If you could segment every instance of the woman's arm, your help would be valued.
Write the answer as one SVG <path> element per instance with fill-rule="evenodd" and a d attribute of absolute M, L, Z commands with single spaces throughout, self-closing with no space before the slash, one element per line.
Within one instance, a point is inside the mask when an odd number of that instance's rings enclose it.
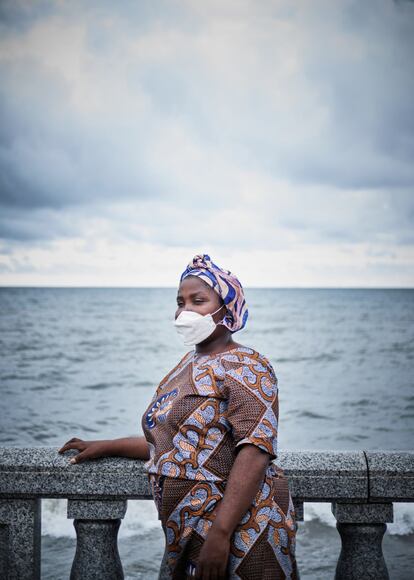
<path fill-rule="evenodd" d="M 252 503 L 258 491 L 270 459 L 270 455 L 254 445 L 246 444 L 241 446 L 230 472 L 224 495 L 217 507 L 217 514 L 209 531 L 199 555 L 196 577 L 203 580 L 211 577 L 225 578 L 230 546 L 230 539 L 235 529 Z"/>
<path fill-rule="evenodd" d="M 115 439 L 109 441 L 109 447 L 110 455 L 115 456 L 121 456 L 139 459 L 148 460 L 150 456 L 148 444 L 144 436 L 138 436 L 136 437 L 130 437 Z"/>
<path fill-rule="evenodd" d="M 121 456 L 145 460 L 149 460 L 149 446 L 144 436 L 130 437 L 109 440 L 85 441 L 78 438 L 72 438 L 61 447 L 58 452 L 61 454 L 70 449 L 76 449 L 81 452 L 70 459 L 70 463 L 79 463 L 86 460 L 110 456 Z"/>

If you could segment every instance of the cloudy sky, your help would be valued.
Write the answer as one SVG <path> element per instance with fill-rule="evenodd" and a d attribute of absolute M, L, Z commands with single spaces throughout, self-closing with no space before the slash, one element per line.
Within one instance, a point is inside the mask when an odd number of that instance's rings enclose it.
<path fill-rule="evenodd" d="M 245 286 L 306 287 L 414 287 L 414 1 L 287 0 L 148 0 L 115 1 L 0 0 L 0 285 L 71 286 L 175 286 L 188 261 L 197 253 L 209 253 L 214 262 L 235 272 Z"/>

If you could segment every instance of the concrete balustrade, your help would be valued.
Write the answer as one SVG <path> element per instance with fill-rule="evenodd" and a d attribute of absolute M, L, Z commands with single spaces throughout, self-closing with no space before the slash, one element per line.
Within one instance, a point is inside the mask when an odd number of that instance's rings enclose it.
<path fill-rule="evenodd" d="M 70 576 L 71 580 L 114 580 L 124 578 L 117 545 L 118 530 L 127 508 L 127 499 L 152 499 L 142 461 L 117 457 L 98 459 L 79 464 L 69 464 L 68 460 L 76 451 L 60 455 L 56 448 L 44 447 L 38 448 L 0 447 L 0 578 L 10 580 L 40 580 L 41 498 L 66 498 L 68 502 L 67 517 L 73 519 L 77 537 L 76 550 Z M 342 543 L 334 580 L 374 579 L 383 580 L 389 578 L 382 550 L 382 540 L 388 523 L 393 521 L 393 502 L 414 502 L 414 452 L 398 451 L 305 451 L 281 452 L 276 462 L 284 469 L 295 505 L 298 521 L 303 521 L 303 509 L 307 502 L 330 502 Z"/>

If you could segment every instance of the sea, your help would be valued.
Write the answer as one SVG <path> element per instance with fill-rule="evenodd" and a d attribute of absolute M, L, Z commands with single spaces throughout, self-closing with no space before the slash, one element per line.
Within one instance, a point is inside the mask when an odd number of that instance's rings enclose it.
<path fill-rule="evenodd" d="M 93 440 L 142 435 L 141 417 L 159 382 L 189 349 L 183 345 L 173 326 L 176 288 L 56 288 L 0 287 L 0 446 L 37 447 L 54 446 L 58 449 L 72 437 Z M 244 288 L 249 315 L 245 328 L 233 336 L 237 342 L 255 349 L 269 358 L 276 372 L 279 389 L 279 450 L 414 450 L 414 289 L 272 289 Z M 119 548 L 126 580 L 156 580 L 164 548 L 163 535 L 152 500 L 128 500 L 128 509 L 119 531 Z M 329 503 L 305 503 L 304 522 L 299 522 L 296 551 L 302 580 L 333 579 L 341 544 Z M 66 518 L 66 500 L 44 499 L 42 503 L 42 580 L 68 579 L 75 551 L 75 532 L 72 520 Z M 394 523 L 389 523 L 383 539 L 383 549 L 391 580 L 412 580 L 414 565 L 414 504 L 394 503 Z"/>

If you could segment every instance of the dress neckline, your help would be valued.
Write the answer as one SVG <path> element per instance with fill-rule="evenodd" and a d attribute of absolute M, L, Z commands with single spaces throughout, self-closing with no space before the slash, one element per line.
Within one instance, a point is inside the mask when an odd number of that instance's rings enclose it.
<path fill-rule="evenodd" d="M 247 349 L 252 350 L 251 348 L 243 346 L 238 346 L 231 349 L 223 351 L 213 354 L 202 354 L 196 353 L 195 349 L 193 352 L 193 359 L 207 357 L 215 358 L 221 355 L 228 354 L 234 351 L 241 349 Z"/>

